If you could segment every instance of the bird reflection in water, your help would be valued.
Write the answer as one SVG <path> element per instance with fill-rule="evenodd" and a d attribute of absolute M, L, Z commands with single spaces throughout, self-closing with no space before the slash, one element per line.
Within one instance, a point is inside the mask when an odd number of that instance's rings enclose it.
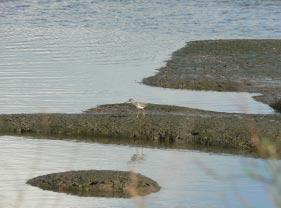
<path fill-rule="evenodd" d="M 145 156 L 143 152 L 143 147 L 139 148 L 137 148 L 136 151 L 136 153 L 131 156 L 133 157 L 131 157 L 129 162 L 141 162 L 145 160 Z"/>

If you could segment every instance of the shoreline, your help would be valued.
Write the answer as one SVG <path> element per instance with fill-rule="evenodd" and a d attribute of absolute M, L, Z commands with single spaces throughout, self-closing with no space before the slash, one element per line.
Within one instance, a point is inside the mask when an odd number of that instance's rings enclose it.
<path fill-rule="evenodd" d="M 183 107 L 149 104 L 146 109 L 146 115 L 138 118 L 136 110 L 132 105 L 124 103 L 119 104 L 109 104 L 90 109 L 80 114 L 12 114 L 0 115 L 0 135 L 37 136 L 53 137 L 57 138 L 74 137 L 79 141 L 94 141 L 96 137 L 100 141 L 118 144 L 118 143 L 130 145 L 151 146 L 155 147 L 204 150 L 213 148 L 219 150 L 216 152 L 228 152 L 240 154 L 254 154 L 259 153 L 256 144 L 252 141 L 255 131 L 261 140 L 265 140 L 275 145 L 278 155 L 281 155 L 281 117 L 278 115 L 250 115 L 233 113 L 233 114 L 215 112 L 198 110 Z M 260 157 L 267 157 L 266 153 Z"/>
<path fill-rule="evenodd" d="M 260 93 L 262 95 L 252 96 L 255 100 L 262 102 L 280 111 L 280 107 L 276 107 L 276 103 L 280 102 L 281 98 L 281 61 L 280 57 L 281 51 L 281 40 L 273 39 L 230 39 L 228 40 L 214 40 L 192 41 L 187 43 L 183 48 L 179 49 L 173 53 L 171 58 L 167 62 L 165 66 L 158 69 L 156 74 L 149 77 L 144 78 L 142 82 L 146 85 L 177 89 L 203 90 L 212 91 Z"/>

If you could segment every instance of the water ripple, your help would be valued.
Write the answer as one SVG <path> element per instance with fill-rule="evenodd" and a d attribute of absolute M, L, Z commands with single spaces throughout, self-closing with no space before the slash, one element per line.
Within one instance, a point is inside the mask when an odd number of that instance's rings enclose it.
<path fill-rule="evenodd" d="M 151 88 L 137 84 L 142 78 L 154 74 L 153 70 L 163 66 L 173 51 L 183 46 L 186 41 L 202 39 L 227 38 L 279 38 L 281 34 L 281 2 L 272 0 L 266 1 L 246 1 L 212 0 L 207 2 L 202 0 L 195 0 L 187 1 L 183 0 L 103 1 L 98 0 L 74 1 L 57 1 L 53 0 L 37 1 L 28 0 L 18 1 L 8 1 L 0 0 L 0 93 L 2 102 L 0 102 L 0 113 L 33 112 L 43 111 L 58 112 L 79 112 L 85 108 L 108 102 L 122 102 L 132 97 L 145 101 L 186 106 L 218 111 L 233 112 L 270 113 L 274 112 L 269 107 L 256 102 L 248 95 L 226 93 L 224 96 L 208 92 L 208 98 L 204 98 L 205 92 L 174 91 L 157 88 Z M 245 103 L 247 110 L 241 107 L 241 102 Z"/>

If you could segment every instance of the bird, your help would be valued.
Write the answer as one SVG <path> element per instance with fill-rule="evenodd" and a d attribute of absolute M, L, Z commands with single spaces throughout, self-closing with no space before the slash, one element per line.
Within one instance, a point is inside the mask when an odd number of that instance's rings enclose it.
<path fill-rule="evenodd" d="M 144 110 L 147 105 L 146 103 L 135 101 L 135 100 L 131 98 L 131 99 L 128 100 L 128 103 L 130 103 L 134 105 L 137 109 L 138 110 L 137 117 L 138 118 L 140 111 L 141 111 L 143 115 L 145 115 L 145 111 Z"/>
<path fill-rule="evenodd" d="M 145 107 L 148 105 L 145 103 L 136 101 L 132 98 L 128 100 L 128 103 L 130 103 L 136 107 L 138 111 L 137 116 L 138 119 L 139 115 L 139 114 L 141 110 L 144 117 L 145 115 Z M 142 161 L 144 160 L 143 147 L 141 147 L 141 149 L 140 154 L 137 148 L 136 154 L 135 154 L 132 156 L 130 161 L 132 162 L 137 161 Z"/>

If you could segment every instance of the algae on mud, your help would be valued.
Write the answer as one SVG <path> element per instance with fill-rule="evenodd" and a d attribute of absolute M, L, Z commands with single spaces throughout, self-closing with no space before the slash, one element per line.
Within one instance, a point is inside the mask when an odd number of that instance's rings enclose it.
<path fill-rule="evenodd" d="M 103 105 L 80 114 L 22 114 L 0 115 L 0 134 L 10 134 L 61 137 L 74 137 L 79 140 L 89 141 L 98 138 L 107 142 L 114 143 L 145 145 L 160 147 L 179 148 L 192 148 L 201 149 L 212 148 L 240 152 L 257 152 L 257 149 L 252 139 L 253 127 L 252 123 L 254 123 L 255 131 L 261 139 L 266 139 L 277 147 L 277 153 L 281 155 L 281 115 L 252 115 L 249 122 L 249 115 L 221 113 L 198 110 L 182 107 L 149 104 L 146 108 L 146 116 L 136 117 L 136 109 L 130 104 L 124 103 L 122 104 L 115 104 Z"/>
<path fill-rule="evenodd" d="M 260 93 L 263 95 L 254 97 L 258 100 L 270 105 L 277 99 L 281 99 L 281 40 L 271 39 L 239 39 L 235 40 L 214 40 L 196 41 L 188 42 L 186 46 L 174 52 L 171 58 L 164 67 L 160 68 L 156 75 L 143 79 L 143 83 L 149 85 L 170 88 L 201 90 L 228 91 L 238 91 Z"/>
<path fill-rule="evenodd" d="M 147 177 L 137 173 L 126 171 L 98 170 L 89 170 L 85 171 L 71 171 L 59 173 L 55 173 L 37 177 L 31 179 L 27 181 L 27 184 L 38 187 L 44 190 L 48 190 L 56 192 L 61 192 L 81 196 L 104 197 L 108 197 L 127 198 L 137 196 L 144 196 L 159 191 L 160 187 L 157 182 Z"/>

